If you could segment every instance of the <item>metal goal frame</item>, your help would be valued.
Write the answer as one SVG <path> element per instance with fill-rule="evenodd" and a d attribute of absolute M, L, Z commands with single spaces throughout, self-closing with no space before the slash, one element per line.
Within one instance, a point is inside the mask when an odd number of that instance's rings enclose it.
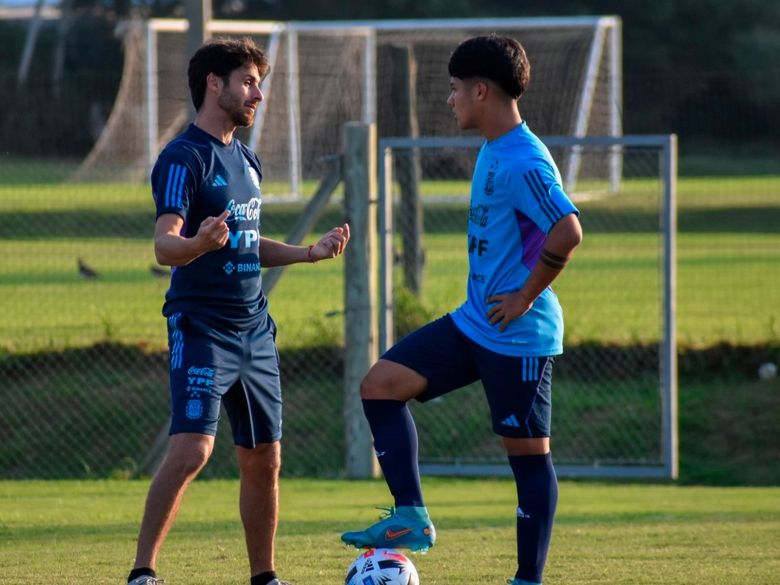
<path fill-rule="evenodd" d="M 663 232 L 661 239 L 661 258 L 662 266 L 661 285 L 662 319 L 659 368 L 661 407 L 661 465 L 556 465 L 557 474 L 566 477 L 678 478 L 679 470 L 678 443 L 678 408 L 676 318 L 676 239 L 677 135 L 626 135 L 621 137 L 603 136 L 584 137 L 562 136 L 539 137 L 549 147 L 569 147 L 575 150 L 590 146 L 606 148 L 611 152 L 629 147 L 653 147 L 658 149 L 660 160 L 660 178 L 663 184 L 660 213 Z M 393 343 L 393 196 L 393 151 L 399 149 L 423 149 L 455 147 L 479 147 L 485 140 L 475 137 L 423 138 L 386 138 L 379 140 L 377 149 L 378 189 L 379 315 L 379 351 L 380 355 Z M 455 462 L 421 464 L 421 473 L 429 475 L 500 476 L 511 474 L 509 466 L 492 464 L 462 464 Z"/>

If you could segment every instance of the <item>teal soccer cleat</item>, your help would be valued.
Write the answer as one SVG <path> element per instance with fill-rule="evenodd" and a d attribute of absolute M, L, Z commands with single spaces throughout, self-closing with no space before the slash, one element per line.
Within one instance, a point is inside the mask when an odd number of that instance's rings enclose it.
<path fill-rule="evenodd" d="M 344 543 L 358 548 L 404 548 L 416 552 L 426 552 L 436 541 L 436 532 L 425 507 L 412 507 L 402 506 L 397 509 L 391 508 L 385 508 L 386 513 L 383 519 L 362 531 L 343 533 L 341 538 Z"/>

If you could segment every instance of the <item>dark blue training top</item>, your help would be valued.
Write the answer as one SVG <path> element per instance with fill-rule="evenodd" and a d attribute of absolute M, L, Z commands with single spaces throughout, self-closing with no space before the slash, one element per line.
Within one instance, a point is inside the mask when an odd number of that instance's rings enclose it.
<path fill-rule="evenodd" d="M 185 132 L 169 143 L 161 153 L 152 172 L 151 180 L 157 216 L 170 213 L 176 214 L 185 219 L 181 234 L 188 238 L 195 236 L 202 221 L 208 217 L 217 217 L 226 209 L 231 211 L 227 221 L 230 230 L 229 240 L 222 249 L 204 254 L 186 265 L 174 268 L 163 311 L 166 316 L 176 313 L 194 314 L 213 323 L 235 329 L 249 329 L 266 320 L 267 301 L 262 291 L 259 252 L 261 195 L 260 184 L 262 177 L 261 165 L 257 155 L 235 138 L 227 145 L 194 125 L 190 125 Z"/>

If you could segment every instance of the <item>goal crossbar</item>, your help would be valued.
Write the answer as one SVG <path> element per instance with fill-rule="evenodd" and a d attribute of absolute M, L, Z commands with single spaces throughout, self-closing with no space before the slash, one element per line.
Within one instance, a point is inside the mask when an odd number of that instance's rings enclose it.
<path fill-rule="evenodd" d="M 574 135 L 610 134 L 617 137 L 622 133 L 621 18 L 608 16 L 449 19 L 441 20 L 277 21 L 213 20 L 205 24 L 210 36 L 260 35 L 274 67 L 264 87 L 268 99 L 259 111 L 255 126 L 248 134 L 248 143 L 256 152 L 273 143 L 272 156 L 263 157 L 276 181 L 290 186 L 277 187 L 279 196 L 300 199 L 304 179 L 310 179 L 320 157 L 338 153 L 337 139 L 312 142 L 312 131 L 322 133 L 330 123 L 334 128 L 349 120 L 378 124 L 381 131 L 394 123 L 395 105 L 387 102 L 389 80 L 384 73 L 395 68 L 387 48 L 400 43 L 412 47 L 411 58 L 419 61 L 420 86 L 418 100 L 420 111 L 433 105 L 432 89 L 446 85 L 446 61 L 448 52 L 467 36 L 497 32 L 525 36 L 537 59 L 551 62 L 536 79 L 540 89 L 524 98 L 529 114 L 548 93 L 556 104 L 535 127 L 543 133 L 570 133 Z M 140 41 L 125 37 L 139 57 L 134 68 L 126 68 L 122 76 L 133 79 L 132 89 L 119 96 L 110 115 L 117 122 L 105 125 L 108 136 L 98 142 L 79 169 L 85 178 L 106 169 L 130 169 L 121 176 L 147 176 L 162 146 L 183 126 L 187 119 L 186 92 L 173 87 L 186 57 L 179 46 L 189 27 L 187 19 L 164 19 L 134 21 Z M 322 73 L 333 76 L 344 92 L 329 94 L 328 105 L 321 108 L 311 102 L 325 84 Z M 567 186 L 572 187 L 581 175 L 579 153 L 574 150 L 562 165 Z M 429 135 L 444 135 L 447 121 L 429 111 L 417 118 L 427 124 Z M 617 149 L 611 158 L 613 185 L 620 175 L 621 153 Z M 577 53 L 576 62 L 561 59 L 561 47 Z M 272 119 L 266 116 L 269 106 L 273 110 Z M 547 28 L 556 34 L 542 34 Z"/>

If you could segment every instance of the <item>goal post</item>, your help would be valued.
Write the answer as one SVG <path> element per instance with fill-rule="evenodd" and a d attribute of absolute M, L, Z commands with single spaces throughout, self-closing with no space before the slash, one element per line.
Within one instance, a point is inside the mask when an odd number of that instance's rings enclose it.
<path fill-rule="evenodd" d="M 250 37 L 266 50 L 273 67 L 264 85 L 266 99 L 254 128 L 237 134 L 260 154 L 267 172 L 266 195 L 293 199 L 309 196 L 313 185 L 325 169 L 320 159 L 340 152 L 340 128 L 349 120 L 376 124 L 379 137 L 387 136 L 396 109 L 391 97 L 392 47 L 407 46 L 418 65 L 415 72 L 420 135 L 448 136 L 454 128 L 445 103 L 448 84 L 447 62 L 452 51 L 465 37 L 493 33 L 517 37 L 525 46 L 532 63 L 532 82 L 520 105 L 538 135 L 621 135 L 621 19 L 614 16 L 587 16 L 581 17 L 420 20 L 291 22 L 211 20 L 206 27 L 212 37 Z M 144 180 L 163 145 L 183 129 L 188 117 L 186 19 L 153 19 L 122 25 L 126 58 L 121 87 L 105 130 L 73 178 L 79 180 Z M 593 173 L 575 151 L 562 164 L 568 185 Z M 611 160 L 613 186 L 620 178 L 620 151 L 616 150 Z"/>
<path fill-rule="evenodd" d="M 677 359 L 675 328 L 676 258 L 676 209 L 677 137 L 628 135 L 621 137 L 599 136 L 553 136 L 541 138 L 558 159 L 577 150 L 584 164 L 607 163 L 617 148 L 622 152 L 623 177 L 618 192 L 613 191 L 607 176 L 568 193 L 581 210 L 586 241 L 556 285 L 567 319 L 565 352 L 555 372 L 553 434 L 556 468 L 561 476 L 676 478 L 678 474 Z M 400 271 L 393 263 L 402 240 L 395 211 L 401 192 L 394 174 L 393 156 L 413 149 L 420 152 L 425 175 L 420 191 L 426 215 L 427 288 L 420 301 L 439 312 L 453 310 L 464 300 L 468 262 L 464 247 L 457 244 L 466 237 L 460 218 L 468 214 L 469 172 L 461 161 L 474 159 L 483 139 L 471 137 L 381 138 L 378 145 L 379 323 L 380 354 L 397 339 L 394 273 Z M 420 459 L 422 472 L 430 475 L 508 475 L 504 452 L 490 429 L 480 388 L 467 388 L 413 411 L 421 433 Z"/>

